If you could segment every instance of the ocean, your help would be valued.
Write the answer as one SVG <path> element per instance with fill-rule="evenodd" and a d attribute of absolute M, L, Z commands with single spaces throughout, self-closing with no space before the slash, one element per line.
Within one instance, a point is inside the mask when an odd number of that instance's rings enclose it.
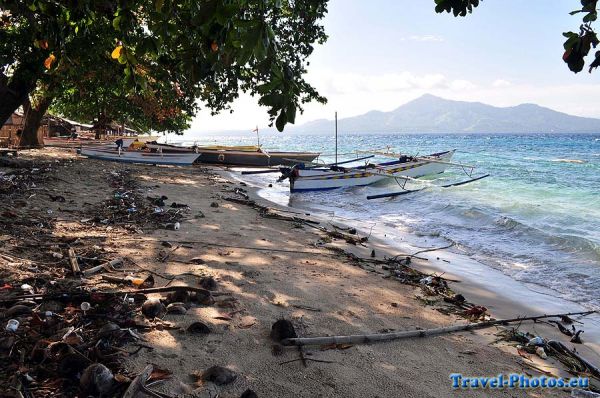
<path fill-rule="evenodd" d="M 452 188 L 438 188 L 434 185 L 465 180 L 469 178 L 460 167 L 451 167 L 443 174 L 426 178 L 431 187 L 422 191 L 391 199 L 366 200 L 367 195 L 400 190 L 392 179 L 389 184 L 332 191 L 289 194 L 287 183 L 276 183 L 275 173 L 242 177 L 261 188 L 260 195 L 277 203 L 304 210 L 315 210 L 365 225 L 377 226 L 391 240 L 405 236 L 407 231 L 418 238 L 413 244 L 429 247 L 453 243 L 451 250 L 468 256 L 489 267 L 499 270 L 515 280 L 554 296 L 578 303 L 589 309 L 600 310 L 600 134 L 427 134 L 366 133 L 362 134 L 340 134 L 338 144 L 339 161 L 356 157 L 353 151 L 391 148 L 395 151 L 413 155 L 422 155 L 456 148 L 453 161 L 477 166 L 473 176 L 490 173 L 490 177 L 474 183 Z M 327 163 L 333 161 L 334 135 L 302 135 L 282 134 L 260 137 L 264 149 L 319 151 L 325 154 L 319 158 Z M 257 138 L 249 133 L 246 137 L 230 137 L 178 138 L 183 142 L 234 144 L 255 144 Z M 410 189 L 424 187 L 425 183 L 409 182 L 406 187 Z M 376 157 L 369 161 L 390 160 Z"/>

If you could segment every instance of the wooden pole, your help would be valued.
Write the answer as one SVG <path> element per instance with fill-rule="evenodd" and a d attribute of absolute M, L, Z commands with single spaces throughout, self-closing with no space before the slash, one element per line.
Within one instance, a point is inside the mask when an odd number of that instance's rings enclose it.
<path fill-rule="evenodd" d="M 311 345 L 344 344 L 360 344 L 385 341 L 416 337 L 425 337 L 461 331 L 474 330 L 514 322 L 521 322 L 527 320 L 536 320 L 546 318 L 576 315 L 588 315 L 597 311 L 588 311 L 584 312 L 580 312 L 561 314 L 526 317 L 521 317 L 509 319 L 505 319 L 460 325 L 429 329 L 420 330 L 373 334 L 319 337 L 303 338 L 291 338 L 282 340 L 282 345 L 294 345 L 298 346 Z"/>

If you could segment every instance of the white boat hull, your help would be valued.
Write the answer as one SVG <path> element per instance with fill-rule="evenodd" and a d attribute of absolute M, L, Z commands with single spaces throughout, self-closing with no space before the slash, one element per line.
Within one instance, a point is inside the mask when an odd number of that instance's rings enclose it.
<path fill-rule="evenodd" d="M 389 179 L 394 176 L 399 176 L 415 178 L 442 173 L 446 170 L 447 164 L 424 160 L 401 162 L 390 162 L 381 164 L 374 168 L 365 168 L 361 169 L 353 168 L 345 172 L 319 169 L 315 169 L 297 170 L 296 175 L 290 179 L 290 192 L 296 192 L 326 190 L 341 188 L 370 185 Z M 448 151 L 435 156 L 436 160 L 447 162 L 452 158 L 454 151 Z"/>
<path fill-rule="evenodd" d="M 131 150 L 130 151 L 124 150 L 119 151 L 113 148 L 81 148 L 80 154 L 89 158 L 127 163 L 135 163 L 159 165 L 191 165 L 198 158 L 199 154 L 193 153 L 155 153 Z"/>

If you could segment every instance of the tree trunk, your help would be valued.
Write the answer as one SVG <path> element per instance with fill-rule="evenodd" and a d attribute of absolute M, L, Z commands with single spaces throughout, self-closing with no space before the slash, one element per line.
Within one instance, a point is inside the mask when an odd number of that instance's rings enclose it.
<path fill-rule="evenodd" d="M 32 92 L 35 87 L 36 81 L 33 79 L 21 79 L 19 76 L 19 71 L 16 71 L 11 79 L 0 73 L 0 126 L 2 126 L 11 116 L 27 99 L 30 92 Z"/>
<path fill-rule="evenodd" d="M 43 137 L 39 137 L 38 132 L 43 117 L 52 102 L 53 98 L 44 96 L 38 100 L 37 104 L 33 107 L 29 101 L 27 101 L 24 106 L 24 112 L 25 122 L 20 141 L 19 146 L 23 148 L 36 148 L 43 147 Z"/>

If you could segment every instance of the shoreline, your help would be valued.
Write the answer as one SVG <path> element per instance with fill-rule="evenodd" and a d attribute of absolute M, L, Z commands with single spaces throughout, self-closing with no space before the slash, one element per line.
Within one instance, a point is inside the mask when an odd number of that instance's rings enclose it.
<path fill-rule="evenodd" d="M 544 292 L 544 287 L 515 280 L 501 271 L 486 265 L 464 254 L 457 253 L 445 248 L 420 255 L 428 261 L 413 261 L 412 267 L 426 273 L 437 274 L 460 282 L 452 284 L 452 289 L 474 303 L 485 306 L 494 317 L 498 319 L 565 312 L 578 312 L 590 310 L 578 303 L 554 296 L 551 290 Z M 414 245 L 414 241 L 425 240 L 413 233 L 393 231 L 404 239 L 410 234 L 410 243 L 398 241 L 384 235 L 390 232 L 379 228 L 375 225 L 370 228 L 358 222 L 353 222 L 346 218 L 319 211 L 319 209 L 306 209 L 283 205 L 270 200 L 259 192 L 266 189 L 246 180 L 236 170 L 227 170 L 224 174 L 237 181 L 242 181 L 252 188 L 249 192 L 254 200 L 258 199 L 273 207 L 310 212 L 311 216 L 324 222 L 333 221 L 342 226 L 354 228 L 365 236 L 369 236 L 368 249 L 359 253 L 367 258 L 372 247 L 376 248 L 377 258 L 397 256 L 398 251 L 408 254 L 424 248 Z M 585 344 L 582 351 L 600 363 L 600 313 L 585 317 Z M 543 327 L 539 329 L 541 333 L 559 340 L 566 337 L 553 327 Z M 524 299 L 518 301 L 519 296 Z"/>

